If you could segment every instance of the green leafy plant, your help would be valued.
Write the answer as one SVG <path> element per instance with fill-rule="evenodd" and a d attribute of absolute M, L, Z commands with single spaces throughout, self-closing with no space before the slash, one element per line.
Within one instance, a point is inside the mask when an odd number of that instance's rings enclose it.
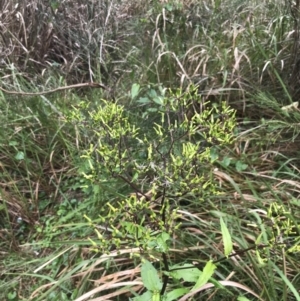
<path fill-rule="evenodd" d="M 299 113 L 295 104 L 292 111 L 288 110 L 299 98 L 299 68 L 298 55 L 299 1 L 194 1 L 89 1 L 76 3 L 70 0 L 43 5 L 45 1 L 28 1 L 15 5 L 14 1 L 5 0 L 0 4 L 4 21 L 1 25 L 1 83 L 0 102 L 1 122 L 0 145 L 1 149 L 0 230 L 1 239 L 0 266 L 0 299 L 45 300 L 85 300 L 96 299 L 123 300 L 121 294 L 149 299 L 185 300 L 189 299 L 218 300 L 254 300 L 279 301 L 298 300 L 299 275 L 299 200 Z M 208 130 L 219 131 L 214 121 L 225 123 L 221 99 L 235 109 L 238 122 L 232 143 L 224 143 Z M 67 84 L 87 82 L 87 87 L 79 90 L 59 92 L 48 97 L 9 94 L 4 91 L 42 92 Z M 119 111 L 113 118 L 126 130 L 125 118 L 132 129 L 117 137 L 111 113 L 95 121 L 94 115 L 105 108 L 112 109 L 112 101 Z M 104 83 L 107 90 L 94 89 L 89 82 Z M 209 113 L 207 118 L 197 119 L 196 114 Z M 218 269 L 204 269 L 208 263 Z M 146 282 L 149 275 L 154 279 L 153 283 Z M 145 273 L 150 263 L 153 272 Z M 232 127 L 225 122 L 229 134 Z M 136 136 L 130 134 L 135 125 Z M 203 277 L 203 271 L 213 272 Z"/>
<path fill-rule="evenodd" d="M 153 259 L 162 260 L 165 272 L 169 270 L 168 257 L 171 238 L 180 228 L 180 215 L 178 211 L 183 202 L 203 202 L 205 197 L 218 194 L 217 186 L 213 179 L 212 174 L 219 147 L 232 144 L 235 138 L 234 131 L 236 124 L 234 111 L 224 103 L 219 105 L 215 104 L 204 103 L 196 88 L 191 88 L 189 92 L 166 90 L 162 89 L 163 93 L 159 98 L 154 90 L 150 90 L 150 95 L 157 95 L 153 98 L 149 98 L 142 103 L 156 110 L 146 110 L 146 122 L 142 119 L 138 119 L 137 115 L 132 118 L 130 112 L 126 110 L 124 106 L 103 100 L 102 105 L 96 109 L 89 112 L 89 117 L 85 123 L 93 129 L 96 139 L 94 143 L 81 157 L 89 168 L 81 175 L 93 185 L 99 185 L 100 189 L 104 189 L 108 177 L 119 183 L 125 183 L 129 196 L 124 198 L 116 196 L 99 209 L 98 218 L 85 217 L 96 234 L 96 238 L 89 238 L 94 251 L 108 254 L 114 249 L 119 250 L 123 248 L 137 248 L 135 255 L 146 254 Z M 161 287 L 159 280 L 155 280 L 156 286 L 145 285 L 150 295 L 155 299 L 158 293 L 163 296 L 166 286 Z M 223 222 L 222 226 L 227 256 L 231 251 L 229 235 Z M 197 288 L 206 282 L 211 277 L 211 273 L 204 272 L 195 284 Z M 132 99 L 136 98 L 140 87 L 136 85 L 131 90 Z M 202 110 L 198 111 L 197 106 L 205 106 Z M 150 271 L 150 263 L 145 262 L 143 266 L 148 265 Z M 156 273 L 152 272 L 153 278 L 157 278 Z M 208 278 L 202 279 L 203 275 Z M 190 112 L 188 117 L 186 112 Z M 141 102 L 138 98 L 137 103 Z M 207 266 L 209 270 L 214 271 Z"/>

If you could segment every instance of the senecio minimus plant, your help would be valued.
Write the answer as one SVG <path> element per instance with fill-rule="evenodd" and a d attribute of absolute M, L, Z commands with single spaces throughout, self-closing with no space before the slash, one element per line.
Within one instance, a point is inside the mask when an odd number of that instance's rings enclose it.
<path fill-rule="evenodd" d="M 143 251 L 152 249 L 166 251 L 168 238 L 180 225 L 177 211 L 183 200 L 196 200 L 200 202 L 204 201 L 206 196 L 219 193 L 212 176 L 213 164 L 217 158 L 216 153 L 218 148 L 232 144 L 234 140 L 234 130 L 236 126 L 235 111 L 224 102 L 217 104 L 205 103 L 195 87 L 191 87 L 186 93 L 179 89 L 175 91 L 164 89 L 160 89 L 158 93 L 149 87 L 144 96 L 135 101 L 135 109 L 130 105 L 122 105 L 115 102 L 103 100 L 102 105 L 90 110 L 88 105 L 84 104 L 84 110 L 89 114 L 83 115 L 79 109 L 74 110 L 71 120 L 81 121 L 83 126 L 93 132 L 96 139 L 84 153 L 81 158 L 85 161 L 87 167 L 82 174 L 91 185 L 97 186 L 99 191 L 105 189 L 105 183 L 109 180 L 115 180 L 114 184 L 124 182 L 130 192 L 126 198 L 116 197 L 108 200 L 99 213 L 99 219 L 93 221 L 87 217 L 90 223 L 94 228 L 99 238 L 98 242 L 92 241 L 96 250 L 103 252 L 109 252 L 113 245 L 116 249 L 123 247 L 138 247 Z M 136 113 L 137 105 L 142 108 L 140 112 Z M 97 227 L 101 223 L 102 228 Z"/>
<path fill-rule="evenodd" d="M 122 105 L 116 102 L 103 100 L 101 105 L 91 110 L 85 103 L 84 110 L 89 114 L 82 114 L 81 109 L 75 109 L 71 118 L 95 135 L 94 141 L 81 157 L 86 167 L 82 173 L 86 182 L 91 186 L 98 187 L 96 191 L 115 190 L 115 197 L 110 197 L 99 211 L 99 218 L 93 219 L 86 216 L 90 226 L 94 228 L 98 238 L 90 239 L 95 251 L 106 253 L 123 248 L 134 248 L 139 256 L 144 253 L 164 256 L 168 253 L 171 237 L 180 227 L 180 216 L 177 211 L 182 205 L 187 206 L 189 201 L 202 203 L 209 196 L 218 194 L 218 189 L 213 177 L 214 162 L 218 157 L 218 149 L 230 145 L 235 141 L 234 131 L 236 124 L 235 111 L 224 102 L 217 104 L 205 103 L 195 87 L 191 87 L 188 91 L 165 89 L 160 88 L 158 92 L 150 87 L 144 91 L 138 91 L 141 97 L 127 105 Z M 127 196 L 121 197 L 125 188 L 128 192 Z M 117 187 L 122 187 L 123 191 L 118 191 Z"/>

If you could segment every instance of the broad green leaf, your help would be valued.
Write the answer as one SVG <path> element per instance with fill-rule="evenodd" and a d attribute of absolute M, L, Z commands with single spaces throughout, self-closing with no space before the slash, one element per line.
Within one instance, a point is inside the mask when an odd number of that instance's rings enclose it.
<path fill-rule="evenodd" d="M 15 159 L 18 160 L 24 160 L 25 157 L 24 152 L 20 152 L 20 151 L 16 154 Z"/>
<path fill-rule="evenodd" d="M 12 146 L 17 146 L 19 143 L 18 142 L 13 140 L 14 141 L 9 141 L 9 145 Z"/>
<path fill-rule="evenodd" d="M 145 260 L 144 261 L 141 268 L 141 275 L 144 286 L 149 290 L 153 292 L 155 292 L 160 291 L 162 287 L 162 283 L 160 279 L 157 271 L 149 261 Z"/>
<path fill-rule="evenodd" d="M 157 108 L 148 108 L 147 111 L 150 112 L 157 112 Z"/>
<path fill-rule="evenodd" d="M 14 292 L 9 292 L 7 296 L 9 300 L 15 300 L 15 299 L 17 295 L 16 291 L 12 291 Z"/>
<path fill-rule="evenodd" d="M 229 166 L 232 159 L 233 158 L 227 157 L 226 157 L 222 160 L 222 164 L 226 167 L 228 167 Z"/>
<path fill-rule="evenodd" d="M 194 287 L 193 286 L 193 290 L 197 289 L 201 287 L 207 283 L 213 274 L 215 269 L 216 269 L 216 265 L 211 260 L 209 261 L 208 261 L 196 283 Z"/>
<path fill-rule="evenodd" d="M 152 292 L 148 291 L 147 291 L 140 296 L 134 297 L 133 300 L 136 301 L 152 301 L 152 296 L 153 296 Z"/>
<path fill-rule="evenodd" d="M 138 99 L 137 102 L 139 103 L 146 104 L 150 103 L 150 99 L 147 97 L 142 97 Z"/>
<path fill-rule="evenodd" d="M 96 185 L 96 184 L 92 186 L 93 192 L 95 195 L 98 195 L 101 190 L 100 185 Z"/>
<path fill-rule="evenodd" d="M 249 299 L 244 296 L 240 296 L 236 299 L 239 301 L 251 301 Z"/>
<path fill-rule="evenodd" d="M 219 155 L 217 149 L 212 147 L 211 149 L 210 147 L 210 154 L 211 162 L 213 162 L 218 159 Z"/>
<path fill-rule="evenodd" d="M 186 288 L 177 288 L 179 289 L 175 289 L 168 293 L 167 294 L 165 297 L 164 301 L 169 301 L 178 300 L 178 298 L 188 293 L 190 290 Z"/>
<path fill-rule="evenodd" d="M 199 269 L 195 267 L 191 264 L 186 264 L 182 265 L 175 265 L 169 268 L 172 270 L 175 269 L 175 271 L 171 271 L 170 274 L 171 277 L 180 280 L 178 279 L 182 279 L 187 282 L 196 282 L 199 278 L 202 273 Z"/>
<path fill-rule="evenodd" d="M 154 97 L 153 100 L 154 102 L 160 105 L 163 105 L 164 103 L 164 101 L 163 97 L 157 96 L 159 97 Z"/>
<path fill-rule="evenodd" d="M 222 236 L 224 247 L 224 254 L 227 258 L 230 255 L 233 249 L 233 246 L 231 236 L 227 227 L 222 217 L 220 217 L 220 221 L 221 227 Z"/>
<path fill-rule="evenodd" d="M 148 93 L 148 95 L 152 98 L 153 98 L 157 97 L 157 92 L 153 89 L 151 89 Z"/>
<path fill-rule="evenodd" d="M 170 235 L 168 233 L 164 232 L 162 232 L 162 233 L 158 235 L 156 240 L 157 242 L 157 247 L 158 251 L 163 252 L 167 252 L 168 250 L 168 246 L 167 242 L 170 238 Z"/>
<path fill-rule="evenodd" d="M 239 172 L 243 171 L 247 169 L 248 165 L 241 162 L 242 161 L 237 161 L 235 165 L 237 171 Z"/>
<path fill-rule="evenodd" d="M 164 232 L 162 232 L 162 233 L 158 235 L 156 239 L 148 241 L 148 247 L 154 249 L 154 247 L 157 251 L 162 252 L 167 252 L 169 247 L 167 243 L 167 242 L 170 238 L 170 236 L 168 233 Z"/>
<path fill-rule="evenodd" d="M 139 84 L 135 83 L 132 85 L 131 92 L 131 99 L 133 99 L 139 94 L 140 86 Z"/>

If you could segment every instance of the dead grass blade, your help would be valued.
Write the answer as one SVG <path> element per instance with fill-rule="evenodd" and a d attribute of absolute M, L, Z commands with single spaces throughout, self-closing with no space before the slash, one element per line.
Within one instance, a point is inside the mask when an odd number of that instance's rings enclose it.
<path fill-rule="evenodd" d="M 266 301 L 263 299 L 252 290 L 248 287 L 237 282 L 224 280 L 226 281 L 219 281 L 219 282 L 221 285 L 231 287 L 238 288 L 245 292 L 249 293 L 261 301 Z M 211 283 L 208 283 L 206 284 L 200 288 L 187 294 L 183 297 L 178 300 L 179 301 L 185 301 L 194 296 L 198 293 L 204 290 L 211 288 L 213 288 L 215 285 Z"/>
<path fill-rule="evenodd" d="M 85 294 L 78 298 L 73 301 L 82 301 L 87 300 L 95 294 L 106 290 L 111 289 L 128 286 L 137 286 L 139 287 L 143 285 L 143 282 L 141 281 L 126 281 L 128 282 L 112 283 L 108 283 L 94 289 Z M 102 301 L 107 300 L 113 295 L 109 294 L 106 296 L 101 297 L 91 300 L 98 301 Z M 131 291 L 129 290 L 123 290 L 113 293 L 114 296 L 117 296 Z"/>

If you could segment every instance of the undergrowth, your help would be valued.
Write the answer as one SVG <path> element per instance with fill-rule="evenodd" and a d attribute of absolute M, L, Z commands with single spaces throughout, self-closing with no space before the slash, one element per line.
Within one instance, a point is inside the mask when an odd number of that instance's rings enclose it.
<path fill-rule="evenodd" d="M 299 56 L 299 3 L 287 1 L 127 1 L 51 2 L 40 0 L 21 3 L 11 0 L 1 1 L 0 65 L 1 88 L 20 93 L 10 94 L 1 89 L 0 100 L 0 238 L 0 294 L 1 300 L 209 300 L 299 300 L 299 143 Z M 45 91 L 82 82 L 103 83 L 106 89 L 84 87 L 42 95 L 28 96 L 23 93 Z"/>

